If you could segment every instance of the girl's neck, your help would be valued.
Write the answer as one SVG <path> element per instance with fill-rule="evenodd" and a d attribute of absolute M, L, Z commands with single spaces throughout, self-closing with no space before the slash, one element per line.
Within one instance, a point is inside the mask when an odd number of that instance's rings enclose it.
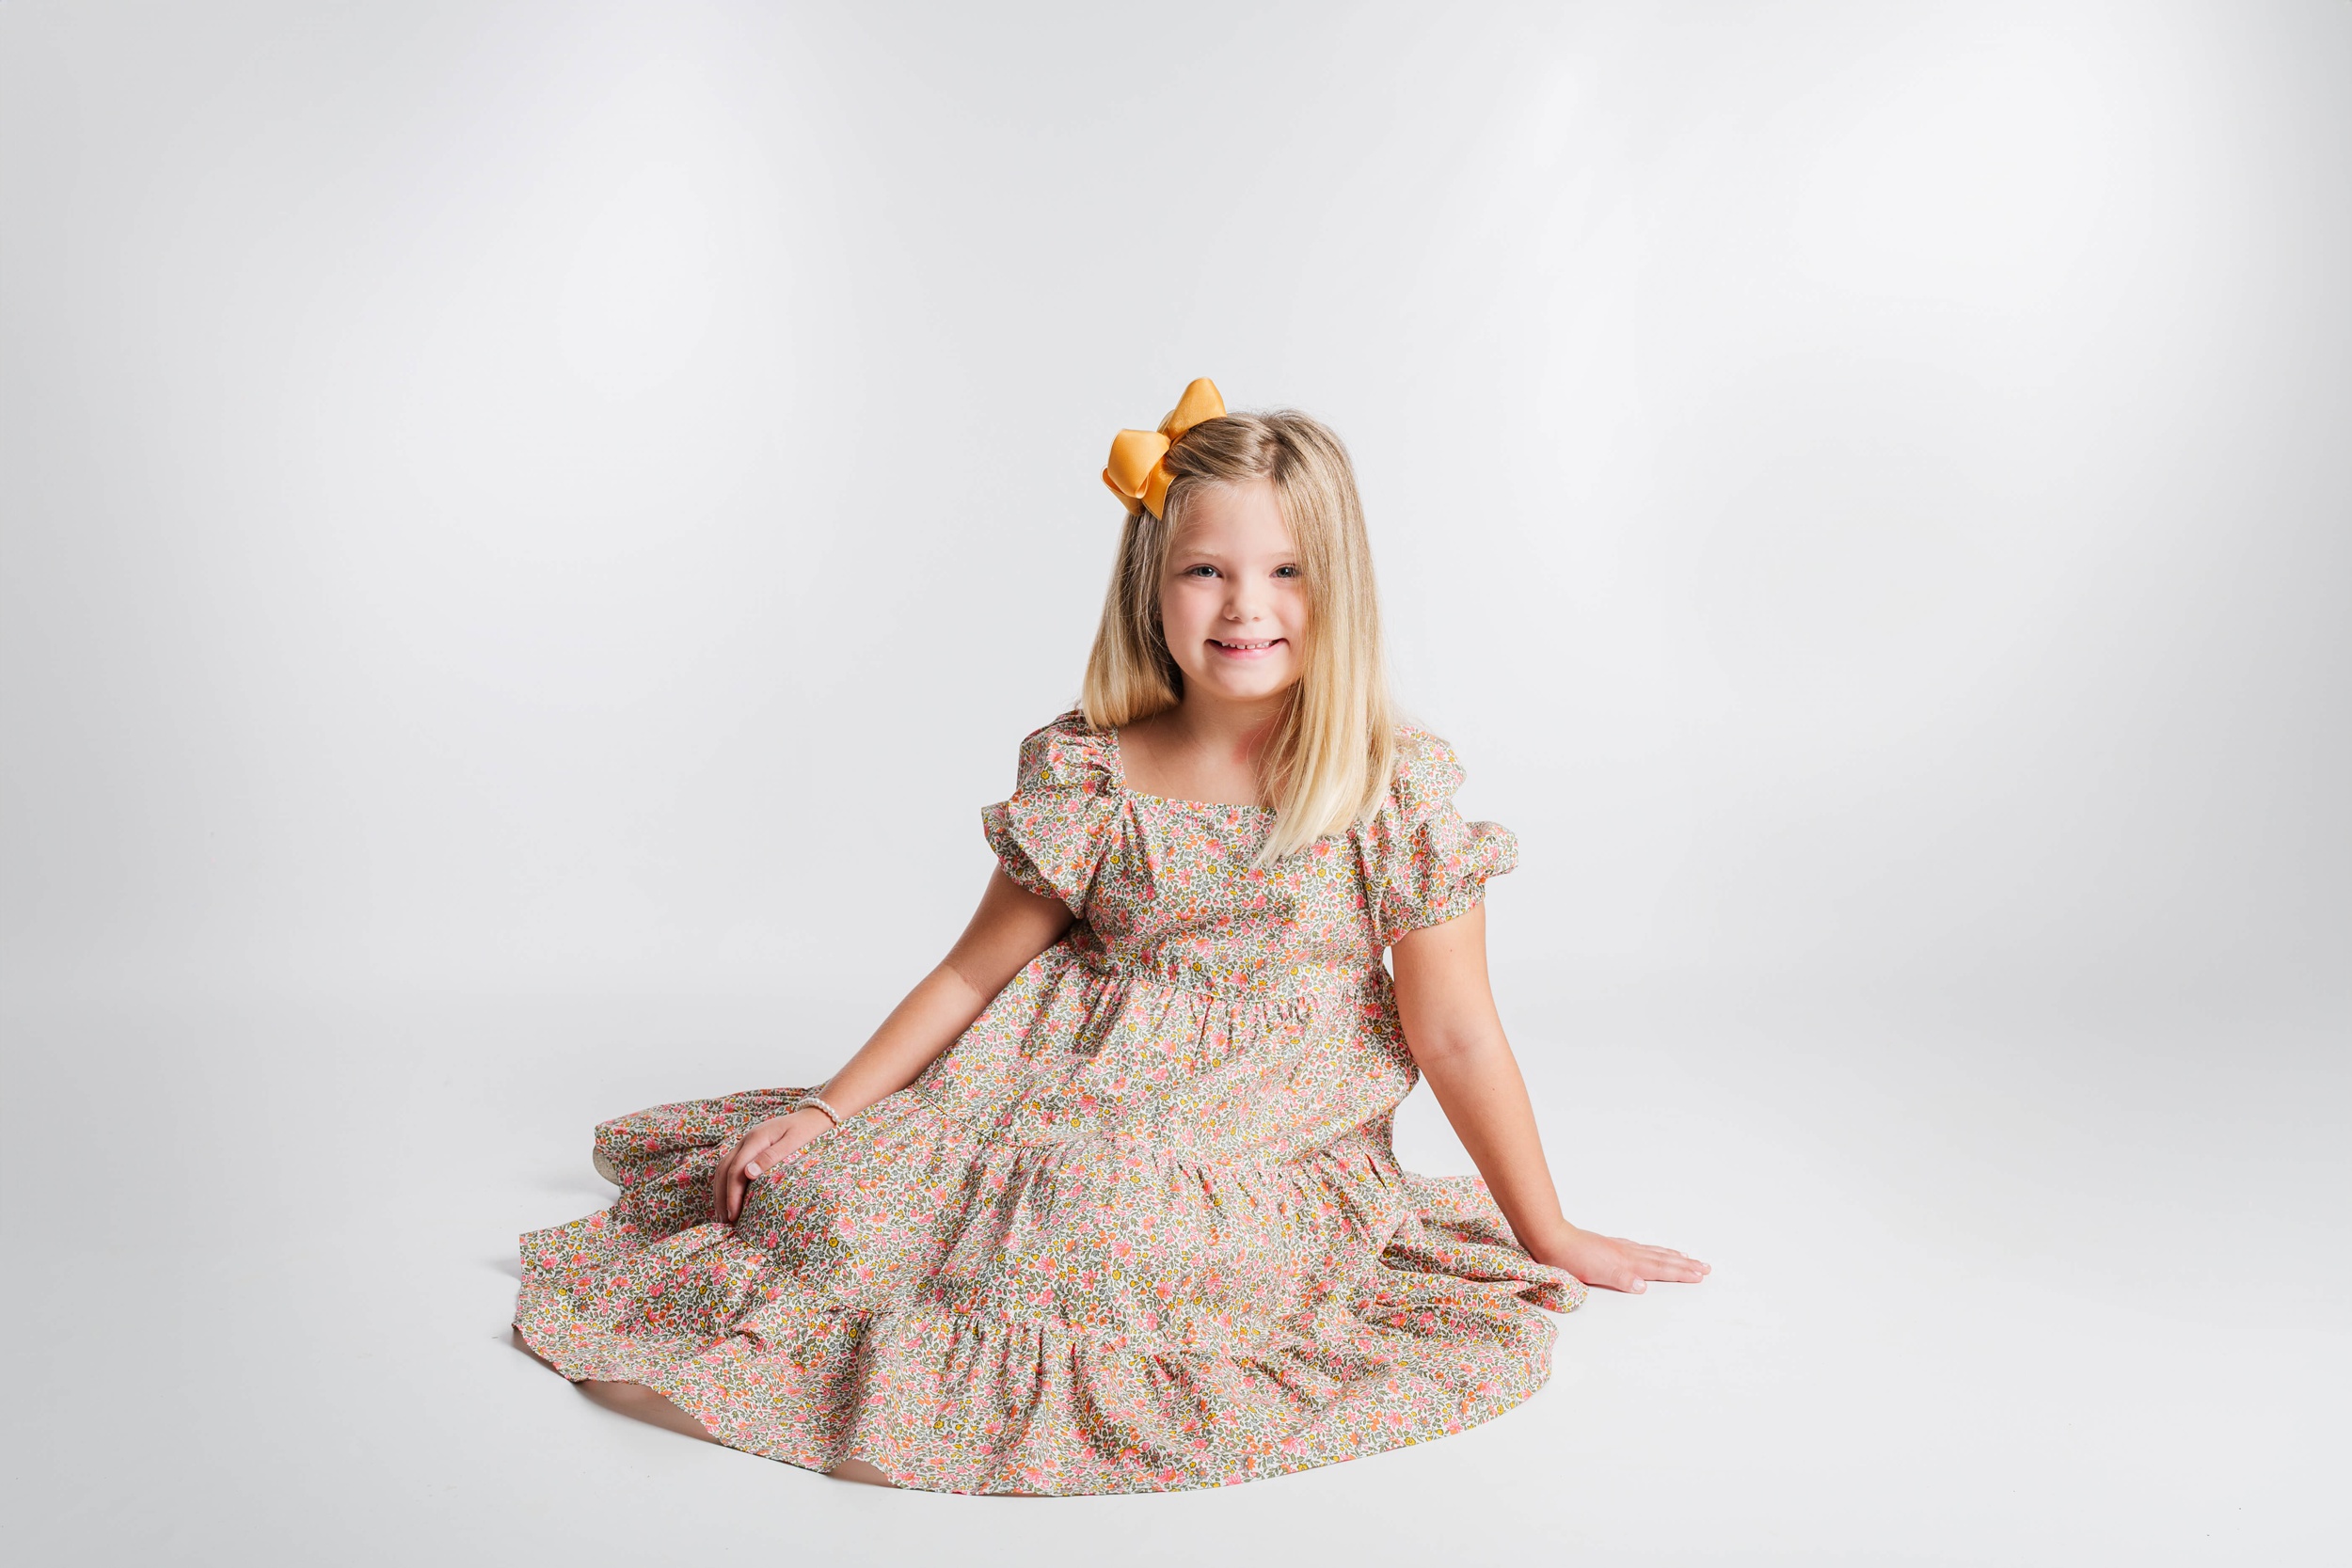
<path fill-rule="evenodd" d="M 1264 702 L 1244 704 L 1190 700 L 1144 721 L 1120 727 L 1121 766 L 1127 787 L 1144 794 L 1176 800 L 1242 805 L 1263 803 L 1259 759 L 1283 713 L 1288 693 Z"/>
<path fill-rule="evenodd" d="M 1288 691 L 1249 703 L 1225 702 L 1189 694 L 1162 718 L 1165 736 L 1174 746 L 1201 753 L 1217 761 L 1242 764 L 1254 768 L 1292 697 Z"/>

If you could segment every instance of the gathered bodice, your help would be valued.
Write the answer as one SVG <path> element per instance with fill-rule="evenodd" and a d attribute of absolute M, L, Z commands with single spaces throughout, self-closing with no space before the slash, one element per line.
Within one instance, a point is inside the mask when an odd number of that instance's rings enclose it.
<path fill-rule="evenodd" d="M 984 831 L 1005 871 L 1025 888 L 1065 903 L 1075 918 L 1070 931 L 1014 980 L 916 1085 L 926 1100 L 990 1138 L 1028 1145 L 1105 1140 L 1214 1164 L 1279 1162 L 1322 1149 L 1386 1117 L 1415 1082 L 1381 954 L 1405 932 L 1455 917 L 1480 900 L 1486 880 L 1516 863 L 1516 842 L 1505 828 L 1463 819 L 1451 801 L 1463 773 L 1444 743 L 1416 729 L 1400 732 L 1399 762 L 1387 798 L 1369 820 L 1318 840 L 1268 868 L 1252 864 L 1275 818 L 1265 808 L 1169 800 L 1126 789 L 1113 732 L 1093 730 L 1073 712 L 1026 737 L 1015 795 L 984 812 Z"/>
<path fill-rule="evenodd" d="M 1408 930 L 1455 917 L 1480 899 L 1486 879 L 1516 865 L 1516 839 L 1497 823 L 1465 821 L 1452 804 L 1463 772 L 1446 744 L 1418 728 L 1400 729 L 1397 766 L 1388 796 L 1370 820 L 1320 839 L 1268 868 L 1252 864 L 1276 818 L 1272 810 L 1255 806 L 1170 800 L 1127 789 L 1115 730 L 1093 730 L 1073 711 L 1025 738 L 1015 795 L 983 813 L 986 834 L 1008 873 L 1028 889 L 1061 900 L 1076 917 L 1072 944 L 1095 968 L 1186 989 L 1268 997 L 1367 984 L 1386 947 Z"/>

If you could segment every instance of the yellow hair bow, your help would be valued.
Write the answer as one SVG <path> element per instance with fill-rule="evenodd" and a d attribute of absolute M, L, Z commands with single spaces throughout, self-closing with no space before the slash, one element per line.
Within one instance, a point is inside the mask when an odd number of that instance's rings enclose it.
<path fill-rule="evenodd" d="M 1139 505 L 1161 516 L 1173 476 L 1162 461 L 1172 444 L 1195 425 L 1226 415 L 1226 407 L 1216 388 L 1208 378 L 1197 378 L 1188 385 L 1176 405 L 1154 433 L 1123 428 L 1114 438 L 1104 482 L 1125 504 L 1130 514 Z"/>

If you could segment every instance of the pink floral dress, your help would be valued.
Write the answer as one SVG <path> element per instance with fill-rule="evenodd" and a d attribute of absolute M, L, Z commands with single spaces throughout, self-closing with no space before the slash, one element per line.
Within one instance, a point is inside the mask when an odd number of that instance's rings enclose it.
<path fill-rule="evenodd" d="M 984 812 L 986 837 L 1009 876 L 1078 917 L 922 1075 L 755 1181 L 733 1226 L 707 1219 L 708 1182 L 730 1144 L 798 1092 L 783 1087 L 653 1108 L 598 1127 L 596 1146 L 623 1188 L 611 1210 L 524 1237 L 516 1326 L 565 1377 L 636 1381 L 662 1392 L 729 1446 L 816 1469 L 860 1457 L 906 1486 L 963 1492 L 1109 1493 L 1219 1485 L 1350 1458 L 1463 1430 L 1526 1399 L 1548 1375 L 1555 1312 L 1581 1302 L 1583 1286 L 1522 1252 L 1480 1181 L 1407 1174 L 1391 1151 L 1391 1115 L 1416 1082 L 1381 954 L 1402 933 L 1464 913 L 1517 859 L 1513 835 L 1453 807 L 1462 770 L 1441 740 L 1406 729 L 1391 795 L 1373 820 L 1261 871 L 1248 865 L 1272 817 L 1265 809 L 1167 800 L 1125 788 L 1116 737 L 1068 714 L 1025 739 L 1013 798 Z"/>

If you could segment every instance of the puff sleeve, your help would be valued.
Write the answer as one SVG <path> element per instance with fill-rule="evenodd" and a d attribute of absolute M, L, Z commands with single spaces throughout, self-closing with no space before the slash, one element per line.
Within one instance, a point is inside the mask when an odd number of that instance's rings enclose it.
<path fill-rule="evenodd" d="M 1062 901 L 1076 917 L 1084 918 L 1088 896 L 1112 830 L 1118 799 L 1107 735 L 1090 729 L 1074 710 L 1024 738 L 1013 797 L 982 810 L 983 834 L 1006 873 L 1027 891 Z"/>
<path fill-rule="evenodd" d="M 1511 831 L 1494 822 L 1465 820 L 1452 801 L 1466 775 L 1451 746 L 1426 732 L 1407 729 L 1399 734 L 1398 760 L 1390 793 L 1364 833 L 1367 889 L 1376 941 L 1384 948 L 1412 930 L 1450 921 L 1482 901 L 1487 879 L 1510 872 L 1518 863 L 1518 842 Z"/>

